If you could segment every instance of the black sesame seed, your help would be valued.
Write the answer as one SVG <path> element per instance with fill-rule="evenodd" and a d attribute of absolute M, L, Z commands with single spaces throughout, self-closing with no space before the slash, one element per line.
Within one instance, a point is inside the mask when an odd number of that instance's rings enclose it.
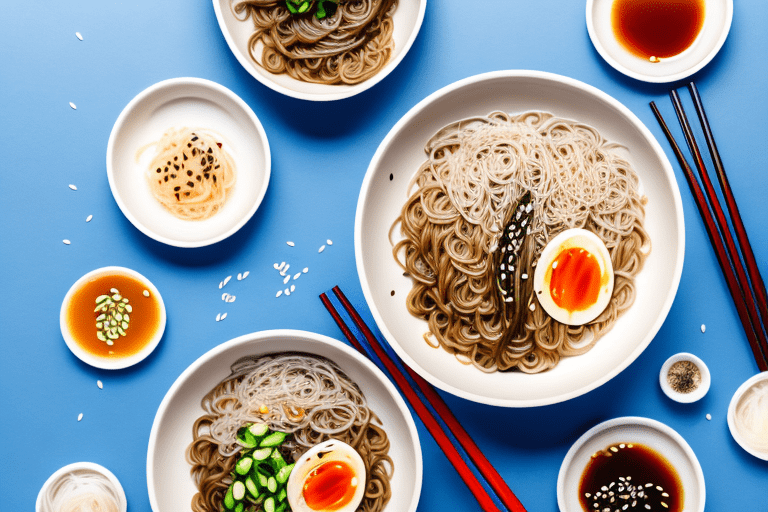
<path fill-rule="evenodd" d="M 193 171 L 189 170 L 187 170 L 187 174 L 188 176 L 192 176 L 193 175 Z"/>
<path fill-rule="evenodd" d="M 212 163 L 214 159 L 213 158 L 213 157 L 209 155 L 207 158 L 207 161 L 210 163 Z"/>
<path fill-rule="evenodd" d="M 200 164 L 201 166 L 205 166 L 206 160 L 205 158 L 202 158 Z"/>
<path fill-rule="evenodd" d="M 202 181 L 202 177 L 199 175 L 197 175 L 196 178 L 197 181 L 200 182 Z"/>
<path fill-rule="evenodd" d="M 394 180 L 393 179 L 393 174 L 391 173 L 389 177 L 390 181 Z"/>
<path fill-rule="evenodd" d="M 188 142 L 187 147 L 192 147 L 192 145 L 193 144 L 189 143 Z"/>
<path fill-rule="evenodd" d="M 216 183 L 217 179 L 217 177 L 214 173 L 213 178 L 213 182 Z"/>
<path fill-rule="evenodd" d="M 211 147 L 209 147 L 207 152 L 210 153 L 212 153 L 213 152 Z"/>
<path fill-rule="evenodd" d="M 209 179 L 210 175 L 207 173 L 205 173 L 205 179 Z"/>
<path fill-rule="evenodd" d="M 161 173 L 161 168 L 157 168 L 156 172 L 159 173 Z"/>
<path fill-rule="evenodd" d="M 177 194 L 174 194 L 178 202 L 179 198 L 180 200 L 179 193 L 175 193 Z"/>
<path fill-rule="evenodd" d="M 178 165 L 174 164 L 174 168 L 177 170 L 181 169 L 180 168 Z"/>
<path fill-rule="evenodd" d="M 177 178 L 176 177 L 176 174 L 172 173 L 171 173 L 170 177 L 173 179 Z"/>
<path fill-rule="evenodd" d="M 194 141 L 198 140 L 198 138 L 196 135 L 191 139 L 191 141 L 195 142 Z"/>
<path fill-rule="evenodd" d="M 164 177 L 164 181 L 166 182 L 168 181 L 168 177 L 167 175 Z"/>
<path fill-rule="evenodd" d="M 168 172 L 169 169 L 167 168 L 169 167 L 165 167 L 164 170 L 164 172 Z"/>
<path fill-rule="evenodd" d="M 194 182 L 190 181 L 189 181 L 185 184 L 190 187 L 194 187 Z"/>
<path fill-rule="evenodd" d="M 196 154 L 196 148 L 193 148 L 192 151 L 192 156 L 195 156 Z"/>
<path fill-rule="evenodd" d="M 183 160 L 185 160 L 185 162 L 188 158 L 184 152 L 183 154 Z"/>
<path fill-rule="evenodd" d="M 220 165 L 217 165 L 213 168 L 215 169 L 219 169 L 220 167 Z"/>
<path fill-rule="evenodd" d="M 174 161 L 178 161 L 178 156 L 174 156 L 174 160 L 173 158 Z"/>
<path fill-rule="evenodd" d="M 174 186 L 174 191 L 178 192 L 180 190 L 180 186 L 176 186 L 175 188 Z"/>
<path fill-rule="evenodd" d="M 188 197 L 190 194 L 190 192 L 186 192 L 184 193 L 185 197 Z"/>

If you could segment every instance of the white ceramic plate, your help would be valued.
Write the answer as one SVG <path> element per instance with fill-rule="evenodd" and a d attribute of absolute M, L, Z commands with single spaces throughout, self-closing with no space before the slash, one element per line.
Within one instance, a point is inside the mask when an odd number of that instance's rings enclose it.
<path fill-rule="evenodd" d="M 106 163 L 110 187 L 118 206 L 135 227 L 150 237 L 165 244 L 181 247 L 200 247 L 223 240 L 237 231 L 251 218 L 264 197 L 270 179 L 271 161 L 269 145 L 262 125 L 248 105 L 230 90 L 213 82 L 196 78 L 176 78 L 154 84 L 135 97 L 120 114 L 113 128 L 108 142 Z M 153 155 L 151 150 L 144 151 L 138 161 L 136 157 L 140 149 L 159 140 L 167 130 L 176 127 L 200 128 L 221 136 L 225 148 L 233 158 L 236 168 L 237 180 L 232 193 L 222 209 L 210 218 L 200 221 L 186 221 L 173 216 L 153 197 L 145 178 L 145 173 Z"/>
<path fill-rule="evenodd" d="M 303 352 L 323 356 L 334 361 L 363 391 L 371 408 L 382 420 L 391 442 L 390 455 L 393 461 L 392 497 L 386 508 L 387 511 L 416 511 L 421 488 L 422 468 L 421 448 L 414 422 L 405 404 L 393 385 L 372 363 L 357 352 L 341 342 L 318 334 L 289 330 L 275 330 L 248 334 L 219 345 L 199 358 L 179 376 L 165 396 L 157 412 L 150 434 L 147 461 L 147 480 L 151 507 L 154 512 L 170 512 L 188 508 L 193 496 L 197 491 L 185 455 L 188 446 L 192 440 L 192 424 L 204 412 L 200 404 L 202 397 L 230 373 L 230 365 L 243 356 L 288 351 Z"/>
<path fill-rule="evenodd" d="M 394 25 L 393 36 L 395 47 L 388 63 L 375 75 L 366 81 L 353 85 L 328 85 L 308 83 L 294 79 L 285 74 L 277 75 L 268 72 L 254 62 L 249 55 L 248 42 L 253 30 L 252 20 L 241 21 L 235 17 L 231 7 L 234 0 L 213 0 L 213 5 L 219 25 L 227 43 L 240 64 L 255 78 L 264 85 L 282 94 L 296 98 L 314 101 L 329 101 L 351 97 L 372 87 L 388 75 L 402 60 L 412 45 L 420 29 L 428 0 L 399 0 L 393 19 Z"/>
<path fill-rule="evenodd" d="M 671 166 L 659 144 L 637 117 L 615 99 L 588 85 L 562 76 L 532 71 L 500 71 L 467 78 L 441 89 L 415 106 L 392 128 L 375 153 L 364 179 L 358 203 L 355 226 L 355 248 L 358 271 L 366 299 L 379 328 L 401 358 L 430 383 L 446 391 L 470 400 L 499 406 L 524 407 L 550 404 L 578 396 L 603 384 L 629 365 L 649 344 L 666 317 L 678 287 L 684 257 L 684 223 L 680 194 Z M 635 303 L 587 354 L 562 360 L 553 370 L 534 375 L 512 372 L 484 373 L 471 366 L 464 366 L 444 350 L 430 348 L 421 336 L 428 331 L 426 322 L 410 315 L 404 301 L 412 285 L 394 259 L 388 233 L 408 196 L 407 189 L 411 176 L 425 160 L 424 145 L 436 131 L 451 122 L 467 117 L 487 114 L 495 109 L 512 113 L 540 109 L 595 126 L 607 139 L 628 147 L 627 157 L 640 177 L 643 191 L 648 198 L 645 225 L 652 241 L 653 249 L 636 281 L 637 295 Z"/>
<path fill-rule="evenodd" d="M 125 493 L 123 488 L 119 481 L 113 473 L 104 467 L 98 464 L 89 462 L 76 462 L 63 467 L 53 473 L 46 481 L 41 488 L 37 497 L 35 512 L 53 512 L 44 507 L 43 502 L 44 498 L 49 491 L 59 483 L 62 478 L 70 474 L 82 476 L 88 476 L 98 474 L 106 478 L 111 484 L 118 498 L 118 508 L 119 512 L 126 512 L 127 508 L 127 502 Z"/>
<path fill-rule="evenodd" d="M 142 361 L 152 353 L 159 343 L 163 335 L 167 320 L 165 307 L 163 299 L 159 291 L 151 281 L 141 274 L 131 269 L 115 266 L 110 266 L 96 269 L 85 274 L 72 285 L 65 296 L 60 311 L 60 328 L 64 339 L 69 349 L 82 361 L 97 368 L 114 370 L 130 367 Z M 75 292 L 90 280 L 103 275 L 113 275 L 120 274 L 127 275 L 143 283 L 156 300 L 160 309 L 160 318 L 157 330 L 154 335 L 142 350 L 128 357 L 112 358 L 107 358 L 92 354 L 84 349 L 76 342 L 69 329 L 67 320 L 69 304 Z"/>
<path fill-rule="evenodd" d="M 768 381 L 768 372 L 761 372 L 744 382 L 737 390 L 734 394 L 730 402 L 727 414 L 727 421 L 730 432 L 735 441 L 746 451 L 759 459 L 768 461 L 768 452 L 764 451 L 760 451 L 754 448 L 749 444 L 746 441 L 735 426 L 735 411 L 736 407 L 743 396 L 748 390 L 759 383 Z"/>
<path fill-rule="evenodd" d="M 653 63 L 633 54 L 617 41 L 614 35 L 611 18 L 611 11 L 614 0 L 587 0 L 586 9 L 586 21 L 589 35 L 597 51 L 613 68 L 626 75 L 641 81 L 657 83 L 666 83 L 683 79 L 700 70 L 713 59 L 724 43 L 730 30 L 733 13 L 733 0 L 705 0 L 705 20 L 699 35 L 689 48 L 677 56 Z"/>
<path fill-rule="evenodd" d="M 613 444 L 625 442 L 643 444 L 663 455 L 676 470 L 684 491 L 684 511 L 689 512 L 703 512 L 706 498 L 704 475 L 696 456 L 685 440 L 675 431 L 664 424 L 652 419 L 637 417 L 623 417 L 606 421 L 594 427 L 581 436 L 569 450 L 560 468 L 557 484 L 558 505 L 561 512 L 582 512 L 578 492 L 581 476 L 593 454 Z"/>

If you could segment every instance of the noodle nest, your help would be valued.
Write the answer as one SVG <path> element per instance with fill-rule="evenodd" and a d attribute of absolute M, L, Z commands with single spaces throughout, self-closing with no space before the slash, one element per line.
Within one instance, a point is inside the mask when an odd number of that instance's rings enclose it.
<path fill-rule="evenodd" d="M 396 9 L 398 0 L 340 0 L 335 14 L 319 20 L 311 14 L 297 15 L 291 13 L 286 6 L 285 0 L 233 0 L 232 8 L 235 15 L 241 22 L 251 18 L 255 29 L 248 42 L 249 55 L 256 64 L 273 74 L 286 74 L 299 81 L 329 85 L 342 84 L 353 85 L 367 80 L 379 72 L 389 60 L 394 50 L 392 15 Z"/>
<path fill-rule="evenodd" d="M 643 226 L 645 197 L 641 197 L 639 178 L 628 162 L 619 155 L 620 146 L 606 141 L 596 128 L 539 111 L 514 115 L 494 111 L 487 116 L 462 120 L 442 128 L 424 147 L 428 157 L 412 178 L 408 199 L 390 233 L 390 240 L 399 225 L 402 239 L 393 243 L 394 256 L 414 281 L 407 298 L 408 311 L 429 323 L 425 341 L 454 354 L 462 362 L 488 372 L 515 369 L 532 374 L 553 368 L 562 357 L 585 353 L 612 327 L 618 317 L 631 306 L 635 297 L 635 279 L 650 249 L 650 240 Z M 542 309 L 523 271 L 533 276 L 533 268 L 547 242 L 560 232 L 570 228 L 584 228 L 601 237 L 611 256 L 615 280 L 611 302 L 596 319 L 582 326 L 569 326 L 556 321 Z M 495 279 L 493 257 L 507 214 L 528 191 L 532 196 L 533 218 L 527 238 L 528 249 L 521 254 L 528 259 L 528 267 L 521 265 L 513 277 L 525 292 L 518 316 L 519 329 L 507 333 L 508 323 Z"/>
<path fill-rule="evenodd" d="M 390 443 L 378 417 L 368 407 L 362 391 L 331 361 L 319 356 L 297 353 L 282 353 L 257 357 L 244 357 L 233 364 L 229 375 L 203 398 L 201 404 L 205 412 L 193 425 L 193 441 L 187 450 L 187 458 L 192 467 L 191 472 L 199 491 L 192 499 L 192 512 L 220 512 L 226 491 L 231 483 L 230 474 L 234 468 L 240 449 L 236 441 L 237 430 L 248 422 L 267 423 L 271 429 L 291 434 L 280 448 L 286 460 L 296 461 L 310 448 L 329 439 L 337 439 L 350 445 L 362 456 L 366 470 L 366 486 L 364 498 L 357 510 L 361 512 L 380 512 L 391 497 L 390 483 L 394 465 L 388 454 Z"/>

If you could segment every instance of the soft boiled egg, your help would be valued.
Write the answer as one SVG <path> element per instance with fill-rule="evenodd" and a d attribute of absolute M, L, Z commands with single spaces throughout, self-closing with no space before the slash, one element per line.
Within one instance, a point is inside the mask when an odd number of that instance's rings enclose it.
<path fill-rule="evenodd" d="M 329 440 L 313 447 L 300 457 L 291 473 L 287 485 L 287 498 L 293 512 L 352 512 L 356 510 L 364 495 L 366 483 L 366 470 L 362 459 L 356 450 L 346 443 L 336 440 Z"/>
<path fill-rule="evenodd" d="M 583 325 L 597 318 L 610 302 L 614 285 L 614 275 L 610 255 L 603 241 L 592 232 L 578 228 L 562 231 L 545 246 L 537 263 L 534 278 L 534 291 L 539 302 L 545 311 L 555 320 L 568 325 Z"/>

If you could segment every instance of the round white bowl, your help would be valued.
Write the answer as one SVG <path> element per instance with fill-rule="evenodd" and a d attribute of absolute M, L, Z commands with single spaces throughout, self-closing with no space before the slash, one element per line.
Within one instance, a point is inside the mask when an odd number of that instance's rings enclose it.
<path fill-rule="evenodd" d="M 38 494 L 36 502 L 36 512 L 51 512 L 49 511 L 43 511 L 42 500 L 51 487 L 54 485 L 63 477 L 70 474 L 90 474 L 97 473 L 105 477 L 111 483 L 119 498 L 118 507 L 119 512 L 126 512 L 127 508 L 127 502 L 125 493 L 123 488 L 119 481 L 111 471 L 98 464 L 89 462 L 76 462 L 68 465 L 61 468 L 55 472 L 46 480 Z"/>
<path fill-rule="evenodd" d="M 588 32 L 594 46 L 603 59 L 615 69 L 628 76 L 642 81 L 656 83 L 666 83 L 683 79 L 700 70 L 714 58 L 726 40 L 732 22 L 733 12 L 733 0 L 705 0 L 705 20 L 699 35 L 689 48 L 678 55 L 655 63 L 634 55 L 617 40 L 613 32 L 611 13 L 614 0 L 586 0 L 586 19 Z"/>
<path fill-rule="evenodd" d="M 309 353 L 325 357 L 333 361 L 360 387 L 371 407 L 383 422 L 391 443 L 389 454 L 393 461 L 392 498 L 386 507 L 387 511 L 415 511 L 420 497 L 422 474 L 422 460 L 420 443 L 414 422 L 406 405 L 394 386 L 374 364 L 354 350 L 341 342 L 325 336 L 308 332 L 291 330 L 275 330 L 247 334 L 217 346 L 199 358 L 179 376 L 164 397 L 155 417 L 150 434 L 147 458 L 147 480 L 151 507 L 154 512 L 169 512 L 188 507 L 197 489 L 190 474 L 191 467 L 185 459 L 186 450 L 192 441 L 192 426 L 197 418 L 204 413 L 200 403 L 204 395 L 230 373 L 230 365 L 243 356 L 289 351 Z"/>
<path fill-rule="evenodd" d="M 667 359 L 661 368 L 659 378 L 660 385 L 664 393 L 671 399 L 680 403 L 692 403 L 697 401 L 706 395 L 711 385 L 711 375 L 709 370 L 705 363 L 695 355 L 688 353 L 678 353 Z M 681 393 L 674 390 L 667 381 L 667 375 L 672 365 L 680 361 L 689 361 L 696 365 L 699 369 L 701 374 L 701 383 L 697 389 L 689 393 Z"/>
<path fill-rule="evenodd" d="M 126 368 L 141 362 L 153 352 L 159 343 L 163 335 L 167 320 L 164 302 L 159 291 L 151 281 L 141 274 L 131 269 L 117 266 L 109 266 L 90 271 L 77 280 L 69 289 L 62 303 L 60 314 L 60 328 L 65 342 L 74 355 L 84 362 L 97 368 L 113 370 Z M 157 300 L 160 311 L 160 322 L 156 333 L 142 350 L 129 357 L 115 358 L 106 358 L 97 356 L 86 351 L 76 342 L 69 329 L 67 322 L 67 310 L 73 295 L 83 284 L 94 278 L 106 274 L 124 274 L 132 277 L 142 282 Z"/>
<path fill-rule="evenodd" d="M 768 461 L 768 452 L 764 451 L 759 451 L 749 445 L 736 428 L 734 419 L 736 407 L 743 396 L 750 388 L 759 383 L 768 381 L 768 372 L 761 372 L 744 382 L 737 390 L 734 394 L 730 402 L 727 414 L 727 421 L 730 432 L 735 441 L 746 451 L 750 454 L 762 460 Z"/>
<path fill-rule="evenodd" d="M 221 241 L 238 231 L 254 214 L 266 193 L 271 171 L 271 156 L 266 134 L 258 118 L 244 101 L 228 89 L 214 82 L 197 78 L 176 78 L 157 83 L 144 90 L 131 100 L 118 117 L 109 138 L 106 159 L 107 173 L 112 193 L 122 212 L 135 227 L 148 236 L 160 242 L 177 247 L 201 247 Z M 220 135 L 225 149 L 233 158 L 236 169 L 236 183 L 223 208 L 210 218 L 197 221 L 182 220 L 170 213 L 154 198 L 146 180 L 147 167 L 153 156 L 152 151 L 144 151 L 137 161 L 137 153 L 143 148 L 158 141 L 168 129 L 181 127 L 198 128 Z"/>
<path fill-rule="evenodd" d="M 684 221 L 680 194 L 671 164 L 656 139 L 635 115 L 615 99 L 589 85 L 566 77 L 542 72 L 518 70 L 493 72 L 464 79 L 435 92 L 410 110 L 392 129 L 381 143 L 368 168 L 359 197 L 355 223 L 355 252 L 358 272 L 364 294 L 378 327 L 401 358 L 430 383 L 445 391 L 476 402 L 509 407 L 526 407 L 552 404 L 584 394 L 610 380 L 638 357 L 651 341 L 667 316 L 678 287 L 684 258 Z M 651 238 L 653 248 L 635 282 L 637 292 L 635 304 L 619 318 L 611 330 L 586 354 L 561 360 L 554 369 L 535 375 L 513 372 L 484 373 L 472 366 L 465 366 L 444 350 L 431 348 L 421 336 L 429 330 L 426 322 L 411 315 L 406 308 L 405 299 L 413 285 L 393 257 L 388 233 L 408 197 L 407 188 L 412 175 L 425 160 L 424 145 L 440 128 L 459 119 L 486 114 L 496 109 L 512 113 L 533 110 L 542 110 L 594 126 L 609 140 L 627 147 L 626 157 L 640 177 L 642 191 L 648 198 L 645 227 Z"/>
<path fill-rule="evenodd" d="M 255 79 L 276 92 L 299 99 L 315 101 L 329 101 L 347 98 L 360 93 L 372 87 L 382 80 L 397 67 L 411 47 L 421 27 L 426 7 L 427 0 L 399 0 L 397 8 L 393 16 L 394 27 L 393 36 L 395 47 L 389 61 L 377 74 L 365 81 L 354 85 L 327 85 L 303 82 L 292 78 L 286 74 L 275 75 L 265 70 L 251 59 L 248 49 L 249 38 L 253 31 L 253 22 L 249 19 L 242 21 L 236 18 L 231 7 L 232 0 L 213 0 L 213 6 L 220 28 L 229 47 L 239 62 Z"/>
<path fill-rule="evenodd" d="M 706 492 L 703 472 L 695 454 L 685 440 L 675 431 L 666 425 L 655 420 L 639 417 L 622 417 L 603 422 L 590 429 L 577 440 L 567 453 L 560 467 L 557 484 L 557 493 L 558 505 L 561 512 L 582 512 L 578 494 L 581 477 L 593 454 L 615 443 L 636 443 L 646 445 L 664 456 L 677 472 L 684 491 L 684 511 L 689 512 L 704 512 Z"/>

